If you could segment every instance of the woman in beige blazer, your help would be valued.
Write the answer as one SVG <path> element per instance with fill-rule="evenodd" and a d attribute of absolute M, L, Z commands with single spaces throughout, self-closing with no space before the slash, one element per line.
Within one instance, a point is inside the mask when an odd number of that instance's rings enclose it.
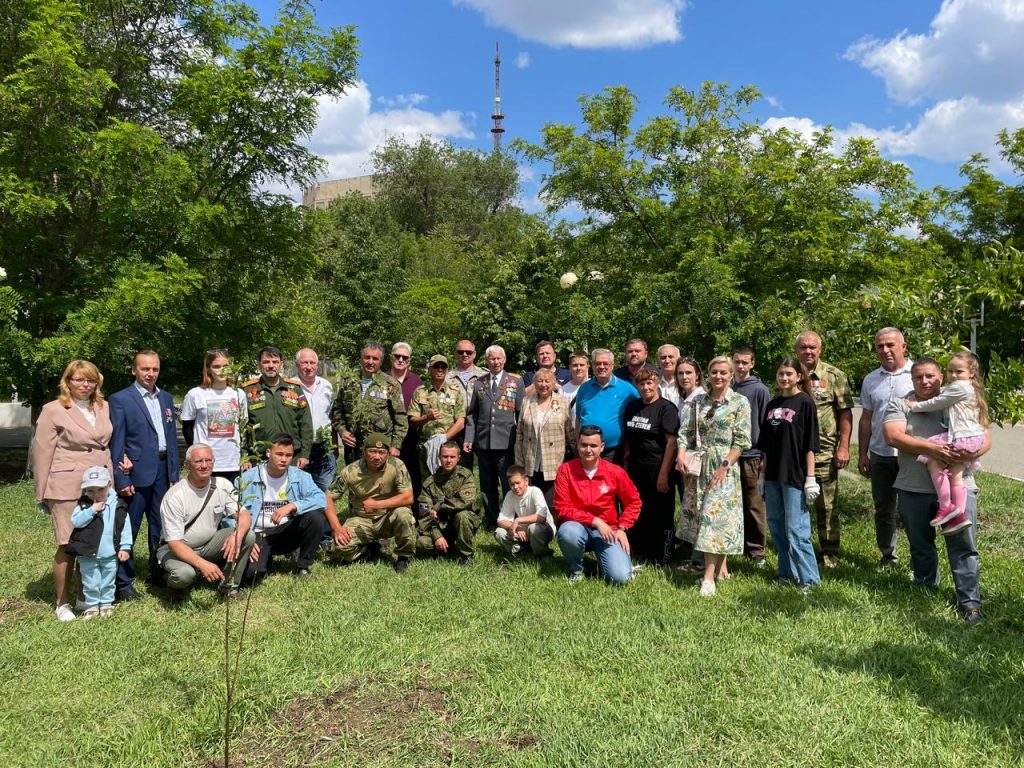
<path fill-rule="evenodd" d="M 74 568 L 74 557 L 64 552 L 72 530 L 71 515 L 82 493 L 81 484 L 85 470 L 92 466 L 104 466 L 112 470 L 108 446 L 113 432 L 107 405 L 102 393 L 103 378 L 96 366 L 85 360 L 72 360 L 61 377 L 59 398 L 44 405 L 37 421 L 33 450 L 33 466 L 36 496 L 42 510 L 51 516 L 57 546 L 53 567 L 58 621 L 69 621 L 75 617 L 70 604 L 70 578 Z"/>
<path fill-rule="evenodd" d="M 524 467 L 533 484 L 542 490 L 549 507 L 553 510 L 553 485 L 559 466 L 563 463 L 567 447 L 573 443 L 573 421 L 569 402 L 560 393 L 554 393 L 555 377 L 549 369 L 539 369 L 533 379 L 534 393 L 524 398 L 518 425 L 515 449 L 515 463 Z"/>

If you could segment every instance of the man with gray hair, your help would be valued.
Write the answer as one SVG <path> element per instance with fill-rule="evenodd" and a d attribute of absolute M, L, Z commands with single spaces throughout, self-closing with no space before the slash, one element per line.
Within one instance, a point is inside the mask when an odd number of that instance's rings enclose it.
<path fill-rule="evenodd" d="M 214 459 L 212 447 L 202 443 L 194 443 L 185 453 L 186 479 L 172 486 L 164 496 L 160 507 L 163 535 L 156 557 L 166 578 L 169 602 L 174 606 L 186 600 L 188 590 L 199 577 L 210 583 L 221 583 L 223 596 L 234 599 L 244 597 L 239 585 L 255 541 L 248 509 L 240 508 L 232 492 L 232 485 L 226 478 L 212 477 Z M 225 520 L 235 520 L 235 526 L 224 525 Z"/>
<path fill-rule="evenodd" d="M 397 458 L 400 454 L 400 447 L 408 431 L 408 418 L 400 384 L 394 378 L 380 371 L 384 350 L 378 342 L 369 341 L 363 344 L 360 354 L 361 365 L 360 379 L 347 382 L 340 386 L 331 413 L 332 426 L 340 438 L 345 452 L 346 463 L 358 461 L 361 455 L 362 441 L 371 432 L 384 433 L 389 439 L 390 455 Z"/>
<path fill-rule="evenodd" d="M 491 345 L 485 351 L 489 372 L 473 380 L 469 400 L 466 409 L 466 425 L 463 449 L 466 453 L 475 451 L 479 465 L 480 485 L 485 504 L 485 521 L 489 531 L 496 529 L 501 503 L 498 492 L 499 483 L 504 495 L 509 489 L 506 474 L 514 459 L 517 425 L 525 387 L 521 377 L 505 370 L 506 356 L 504 349 L 497 345 Z"/>
<path fill-rule="evenodd" d="M 412 346 L 406 342 L 398 341 L 391 348 L 391 368 L 386 372 L 400 384 L 404 403 L 408 414 L 413 394 L 423 384 L 423 380 L 411 370 Z M 399 458 L 406 466 L 413 484 L 414 496 L 418 496 L 422 481 L 419 470 L 418 453 L 418 432 L 411 424 L 400 447 Z"/>
<path fill-rule="evenodd" d="M 893 327 L 885 327 L 875 334 L 873 347 L 881 365 L 866 376 L 861 387 L 862 413 L 858 425 L 859 472 L 870 479 L 875 516 L 876 543 L 881 554 L 880 567 L 885 568 L 897 564 L 896 549 L 898 516 L 897 507 L 898 495 L 895 485 L 899 469 L 896 449 L 886 442 L 882 424 L 890 402 L 909 397 L 914 388 L 911 372 L 912 364 L 906 355 L 907 348 L 902 331 Z"/>
<path fill-rule="evenodd" d="M 680 351 L 677 346 L 670 344 L 662 344 L 657 350 L 657 357 L 660 369 L 659 390 L 660 395 L 678 408 L 680 396 L 675 374 L 678 361 L 680 357 Z"/>
<path fill-rule="evenodd" d="M 614 355 L 608 348 L 596 348 L 591 353 L 593 376 L 578 387 L 576 395 L 577 435 L 583 426 L 599 426 L 603 437 L 603 458 L 620 466 L 623 465 L 625 412 L 630 402 L 639 399 L 639 393 L 631 383 L 620 378 L 613 373 Z"/>
<path fill-rule="evenodd" d="M 331 430 L 330 412 L 334 399 L 334 388 L 330 381 L 318 375 L 319 359 L 316 351 L 310 348 L 302 348 L 296 354 L 297 377 L 303 390 L 312 420 L 313 440 L 308 463 L 304 468 L 312 477 L 316 485 L 324 492 L 330 486 L 336 471 L 336 461 Z"/>
<path fill-rule="evenodd" d="M 853 397 L 846 375 L 839 369 L 820 360 L 823 345 L 820 336 L 812 331 L 804 331 L 796 337 L 795 352 L 806 372 L 817 411 L 820 449 L 815 458 L 815 478 L 822 491 L 815 503 L 821 560 L 825 569 L 837 567 L 840 544 L 840 519 L 838 509 L 839 471 L 849 464 L 849 449 L 852 426 Z"/>

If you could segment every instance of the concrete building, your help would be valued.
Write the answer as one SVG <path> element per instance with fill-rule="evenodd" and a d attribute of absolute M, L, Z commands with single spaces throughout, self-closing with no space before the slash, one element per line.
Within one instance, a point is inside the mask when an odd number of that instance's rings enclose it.
<path fill-rule="evenodd" d="M 375 189 L 372 175 L 365 175 L 334 180 L 330 180 L 315 184 L 303 191 L 303 205 L 310 208 L 326 209 L 332 200 L 353 192 L 357 192 L 372 199 L 375 194 Z"/>

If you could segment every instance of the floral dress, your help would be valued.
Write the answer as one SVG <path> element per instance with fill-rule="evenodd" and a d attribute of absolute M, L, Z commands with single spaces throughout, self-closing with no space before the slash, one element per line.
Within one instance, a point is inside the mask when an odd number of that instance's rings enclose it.
<path fill-rule="evenodd" d="M 724 482 L 718 488 L 710 489 L 712 476 L 731 449 L 745 450 L 751 447 L 751 414 L 748 399 L 729 388 L 720 406 L 707 418 L 713 407 L 713 401 L 707 393 L 696 397 L 688 413 L 680 415 L 679 442 L 689 450 L 696 450 L 695 422 L 692 408 L 696 406 L 696 427 L 700 433 L 701 444 L 705 451 L 699 478 L 686 478 L 686 491 L 676 536 L 693 544 L 695 550 L 715 554 L 743 554 L 743 508 L 739 467 L 735 463 L 728 468 Z"/>

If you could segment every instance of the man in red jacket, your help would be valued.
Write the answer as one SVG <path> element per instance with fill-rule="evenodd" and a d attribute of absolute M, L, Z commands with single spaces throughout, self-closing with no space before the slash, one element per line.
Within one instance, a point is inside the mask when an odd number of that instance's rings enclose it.
<path fill-rule="evenodd" d="M 600 427 L 590 425 L 580 428 L 577 446 L 579 457 L 565 463 L 559 468 L 555 483 L 555 507 L 561 523 L 556 537 L 567 566 L 569 583 L 576 583 L 583 578 L 583 556 L 588 549 L 597 553 L 600 573 L 612 584 L 625 584 L 631 579 L 632 573 L 629 545 L 626 532 L 635 522 L 641 510 L 641 498 L 635 486 L 621 467 L 601 459 L 604 443 Z M 619 502 L 623 510 L 619 514 Z"/>

